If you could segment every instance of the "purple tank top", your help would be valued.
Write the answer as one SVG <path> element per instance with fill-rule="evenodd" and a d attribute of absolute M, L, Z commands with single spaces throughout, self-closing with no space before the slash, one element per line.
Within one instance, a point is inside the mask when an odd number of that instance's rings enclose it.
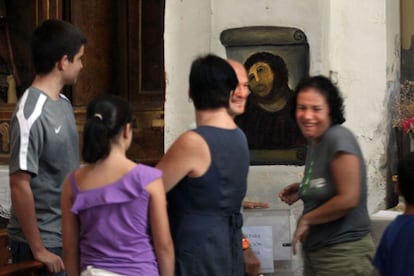
<path fill-rule="evenodd" d="M 90 265 L 124 275 L 159 275 L 158 266 L 153 246 L 148 218 L 149 206 L 149 195 L 145 189 L 148 184 L 161 177 L 162 174 L 160 170 L 141 164 L 135 167 L 121 179 L 106 186 L 90 190 L 80 191 L 75 181 L 74 174 L 70 174 L 70 181 L 74 196 L 74 200 L 71 211 L 79 217 L 80 223 L 80 267 L 81 271 Z"/>

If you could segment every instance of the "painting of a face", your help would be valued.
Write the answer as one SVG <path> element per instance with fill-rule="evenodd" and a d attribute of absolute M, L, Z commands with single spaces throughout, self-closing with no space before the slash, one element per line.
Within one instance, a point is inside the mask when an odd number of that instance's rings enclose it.
<path fill-rule="evenodd" d="M 309 75 L 309 46 L 306 35 L 302 30 L 288 27 L 270 26 L 247 26 L 224 30 L 220 35 L 220 40 L 225 49 L 228 58 L 242 63 L 247 72 L 249 93 L 246 99 L 243 113 L 241 97 L 238 98 L 239 108 L 237 112 L 233 112 L 237 126 L 243 131 L 246 137 L 250 151 L 250 159 L 251 165 L 304 165 L 308 140 L 303 135 L 292 113 L 294 108 L 291 104 L 294 94 L 292 90 L 302 78 Z"/>
<path fill-rule="evenodd" d="M 257 62 L 250 67 L 248 73 L 249 83 L 249 87 L 251 91 L 260 97 L 264 97 L 270 94 L 272 90 L 274 81 L 274 74 L 271 68 L 268 63 L 262 62 Z"/>

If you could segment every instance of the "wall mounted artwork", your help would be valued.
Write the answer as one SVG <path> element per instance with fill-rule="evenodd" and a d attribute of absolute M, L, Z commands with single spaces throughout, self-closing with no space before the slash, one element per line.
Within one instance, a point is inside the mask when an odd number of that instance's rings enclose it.
<path fill-rule="evenodd" d="M 245 133 L 248 140 L 252 165 L 304 165 L 306 153 L 306 140 L 302 135 L 298 126 L 292 115 L 290 102 L 293 94 L 293 90 L 301 78 L 308 76 L 309 68 L 309 47 L 305 34 L 299 29 L 287 27 L 263 26 L 251 26 L 224 30 L 220 37 L 221 42 L 226 48 L 227 57 L 243 63 L 248 73 L 250 94 L 247 100 L 245 112 L 235 118 L 236 123 Z"/>

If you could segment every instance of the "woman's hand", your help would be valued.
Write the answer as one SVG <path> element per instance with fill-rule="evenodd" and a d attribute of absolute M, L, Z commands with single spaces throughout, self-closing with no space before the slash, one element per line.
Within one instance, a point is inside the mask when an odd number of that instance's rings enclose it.
<path fill-rule="evenodd" d="M 246 201 L 247 200 L 243 201 L 242 205 L 244 209 L 256 209 L 269 208 L 269 204 L 267 203 L 262 202 Z"/>
<path fill-rule="evenodd" d="M 256 255 L 255 255 L 253 251 L 250 247 L 244 250 L 243 251 L 243 255 L 245 272 L 245 276 L 256 276 L 260 274 L 260 262 Z"/>
<path fill-rule="evenodd" d="M 297 227 L 294 234 L 293 238 L 292 243 L 293 254 L 295 255 L 297 251 L 296 249 L 296 245 L 298 241 L 302 242 L 305 241 L 306 238 L 309 230 L 309 224 L 307 220 L 302 217 L 301 217 L 298 222 Z"/>
<path fill-rule="evenodd" d="M 279 197 L 281 200 L 289 205 L 291 205 L 296 202 L 299 198 L 299 183 L 294 183 L 287 186 L 279 193 Z"/>

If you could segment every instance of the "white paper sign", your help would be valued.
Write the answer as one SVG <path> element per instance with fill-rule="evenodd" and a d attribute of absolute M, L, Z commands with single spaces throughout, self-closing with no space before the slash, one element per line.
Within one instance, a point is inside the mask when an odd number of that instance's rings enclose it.
<path fill-rule="evenodd" d="M 270 273 L 274 272 L 274 262 L 273 245 L 272 226 L 243 226 L 243 234 L 249 239 L 251 248 L 254 252 L 260 261 L 261 271 L 263 273 Z"/>
<path fill-rule="evenodd" d="M 281 210 L 269 210 L 263 209 L 261 210 L 253 210 L 248 212 L 244 212 L 244 218 L 243 233 L 245 227 L 256 226 L 268 226 L 272 227 L 273 243 L 273 248 L 274 260 L 292 260 L 292 250 L 290 246 L 283 246 L 283 244 L 291 242 L 290 229 L 289 211 Z"/>

